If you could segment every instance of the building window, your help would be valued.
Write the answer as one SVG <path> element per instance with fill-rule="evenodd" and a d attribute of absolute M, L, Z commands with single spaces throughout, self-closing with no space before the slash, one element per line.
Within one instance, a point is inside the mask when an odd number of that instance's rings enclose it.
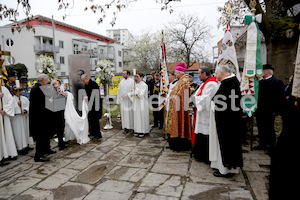
<path fill-rule="evenodd" d="M 9 56 L 7 60 L 10 65 L 16 64 L 15 63 L 15 58 L 11 56 Z"/>
<path fill-rule="evenodd" d="M 122 67 L 122 62 L 119 62 L 119 67 Z"/>
<path fill-rule="evenodd" d="M 62 55 L 60 58 L 60 64 L 65 64 L 65 59 Z"/>
<path fill-rule="evenodd" d="M 10 39 L 10 38 L 6 40 L 6 45 L 10 47 L 11 45 L 12 47 L 14 43 L 12 39 Z"/>
<path fill-rule="evenodd" d="M 79 53 L 78 48 L 78 44 L 75 44 L 73 45 L 74 49 L 74 54 L 78 54 Z"/>
<path fill-rule="evenodd" d="M 59 41 L 59 48 L 62 48 L 63 50 L 64 46 L 64 42 L 63 41 Z"/>
<path fill-rule="evenodd" d="M 122 56 L 122 52 L 120 51 L 118 51 L 118 55 L 121 57 Z"/>

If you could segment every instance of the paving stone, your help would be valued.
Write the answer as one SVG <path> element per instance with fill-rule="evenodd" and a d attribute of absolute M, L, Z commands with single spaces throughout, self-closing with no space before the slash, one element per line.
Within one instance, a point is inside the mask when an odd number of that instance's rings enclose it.
<path fill-rule="evenodd" d="M 63 168 L 62 168 L 52 175 L 48 177 L 36 186 L 39 188 L 46 189 L 54 189 L 65 183 L 77 174 L 79 172 L 76 170 L 69 169 Z"/>
<path fill-rule="evenodd" d="M 131 192 L 134 186 L 134 183 L 131 183 L 123 181 L 111 180 L 107 180 L 102 183 L 101 183 L 94 189 L 98 190 L 111 192 L 126 193 Z"/>
<path fill-rule="evenodd" d="M 85 197 L 84 200 L 127 200 L 131 198 L 132 192 L 122 193 L 106 191 L 97 190 L 93 190 L 90 194 Z"/>
<path fill-rule="evenodd" d="M 83 171 L 78 175 L 72 179 L 72 180 L 76 182 L 90 184 L 94 184 L 96 183 L 106 174 L 114 167 L 114 163 L 105 161 L 98 161 L 94 163 L 89 167 Z"/>
<path fill-rule="evenodd" d="M 99 159 L 104 160 L 105 160 L 109 161 L 118 162 L 126 155 L 131 151 L 133 147 L 118 147 L 120 146 L 116 147 L 108 153 L 103 156 Z"/>
<path fill-rule="evenodd" d="M 98 160 L 100 157 L 104 155 L 105 154 L 101 152 L 97 152 L 91 151 L 89 152 L 83 156 L 82 156 L 75 160 L 71 163 L 66 166 L 66 168 L 74 169 L 78 170 L 82 170 L 89 166 L 90 165 L 94 162 Z"/>
<path fill-rule="evenodd" d="M 172 176 L 171 178 L 166 181 L 157 188 L 155 193 L 158 194 L 167 196 L 180 197 L 183 189 L 183 185 L 184 185 L 181 177 L 177 176 Z"/>
<path fill-rule="evenodd" d="M 171 163 L 157 163 L 159 162 L 155 163 L 152 169 L 151 168 L 151 172 L 154 172 L 164 174 L 171 174 L 183 176 L 187 176 L 188 174 L 188 169 L 189 163 L 177 163 L 179 164 Z"/>
<path fill-rule="evenodd" d="M 60 169 L 64 167 L 73 161 L 73 159 L 70 159 L 61 158 L 57 159 L 53 159 L 49 161 L 51 162 L 46 162 L 40 167 L 35 169 L 28 174 L 28 176 L 30 176 L 38 178 L 44 178 L 52 174 Z"/>
<path fill-rule="evenodd" d="M 140 192 L 153 193 L 158 186 L 166 182 L 166 180 L 170 178 L 170 175 L 159 174 L 155 173 L 149 173 L 142 181 L 142 182 L 139 187 L 138 190 Z"/>
<path fill-rule="evenodd" d="M 132 154 L 136 154 L 145 155 L 156 156 L 160 155 L 163 149 L 162 147 L 158 146 L 137 146 L 129 153 Z"/>
<path fill-rule="evenodd" d="M 171 197 L 163 196 L 154 194 L 142 193 L 137 193 L 133 199 L 134 200 L 179 200 L 179 198 Z"/>
<path fill-rule="evenodd" d="M 183 154 L 179 154 L 179 155 L 175 153 L 167 153 L 163 152 L 161 156 L 158 158 L 157 162 L 172 163 L 176 164 L 181 163 L 189 163 L 190 157 L 190 155 Z"/>
<path fill-rule="evenodd" d="M 9 178 L 14 177 L 15 179 L 26 174 L 31 171 L 35 169 L 40 166 L 37 165 L 22 163 L 20 164 L 9 169 L 8 169 L 0 174 L 0 185 L 2 181 Z"/>
<path fill-rule="evenodd" d="M 141 139 L 137 140 L 124 140 L 118 145 L 121 146 L 130 147 L 134 147 L 138 145 L 141 140 Z"/>
<path fill-rule="evenodd" d="M 242 172 L 240 170 L 240 173 L 233 176 L 234 177 L 228 178 L 223 178 L 215 177 L 213 174 L 214 170 L 208 165 L 201 162 L 199 162 L 193 159 L 191 164 L 190 171 L 190 179 L 195 183 L 205 183 L 222 184 L 238 186 L 246 186 L 246 183 L 243 176 Z"/>
<path fill-rule="evenodd" d="M 40 190 L 29 188 L 31 189 L 29 189 L 21 194 L 15 198 L 13 199 L 16 200 L 54 200 L 53 193 L 51 190 Z"/>
<path fill-rule="evenodd" d="M 55 200 L 76 199 L 83 199 L 93 188 L 92 186 L 84 184 L 74 183 L 69 182 L 54 190 L 53 191 L 53 195 Z"/>
<path fill-rule="evenodd" d="M 23 192 L 31 187 L 41 181 L 41 179 L 30 177 L 25 176 L 18 178 L 15 182 L 8 184 L 10 185 L 2 186 L 1 185 L 0 192 L 0 198 L 1 198 L 5 199 L 10 198 Z"/>
<path fill-rule="evenodd" d="M 151 168 L 155 160 L 155 158 L 150 156 L 143 155 L 139 155 L 129 154 L 121 160 L 118 164 L 118 165 L 132 167 L 147 168 L 147 169 Z"/>
<path fill-rule="evenodd" d="M 146 169 L 134 168 L 122 166 L 115 166 L 112 171 L 105 177 L 109 179 L 114 179 L 126 181 L 137 182 L 141 179 L 146 175 L 147 171 Z"/>
<path fill-rule="evenodd" d="M 239 199 L 244 200 L 253 200 L 250 191 L 248 191 L 242 188 L 229 187 L 225 186 L 212 185 L 208 185 L 191 183 L 187 182 L 183 191 L 183 194 L 182 199 L 185 200 L 197 200 L 201 199 L 210 200 L 235 200 Z"/>
<path fill-rule="evenodd" d="M 139 144 L 141 146 L 159 146 L 164 147 L 166 143 L 166 141 L 162 141 L 157 139 L 146 139 L 142 140 Z"/>
<path fill-rule="evenodd" d="M 267 200 L 268 198 L 268 190 L 266 186 L 270 185 L 269 184 L 269 173 L 263 172 L 246 172 L 246 174 L 250 183 L 252 189 L 255 194 L 257 199 Z"/>

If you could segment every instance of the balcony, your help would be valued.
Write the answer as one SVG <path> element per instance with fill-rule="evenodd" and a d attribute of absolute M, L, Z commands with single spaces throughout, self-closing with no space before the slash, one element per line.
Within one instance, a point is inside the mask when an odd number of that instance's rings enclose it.
<path fill-rule="evenodd" d="M 61 64 L 56 62 L 55 64 L 58 71 L 59 70 L 61 69 Z M 36 63 L 35 61 L 35 71 L 37 69 L 38 65 L 37 61 Z"/>
<path fill-rule="evenodd" d="M 100 54 L 100 59 L 107 59 L 114 60 L 114 54 L 110 53 L 108 55 L 104 53 L 105 54 Z"/>
<path fill-rule="evenodd" d="M 46 44 L 40 45 L 42 44 L 36 44 L 35 46 L 34 44 L 34 49 L 35 53 L 39 54 L 48 53 L 53 53 L 53 45 Z M 55 46 L 55 52 L 58 53 L 59 53 L 59 46 Z"/>

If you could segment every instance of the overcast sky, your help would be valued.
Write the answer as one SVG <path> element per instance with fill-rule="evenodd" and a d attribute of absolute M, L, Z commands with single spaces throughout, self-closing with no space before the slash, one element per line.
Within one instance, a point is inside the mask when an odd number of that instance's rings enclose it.
<path fill-rule="evenodd" d="M 104 35 L 106 35 L 106 29 L 113 29 L 126 28 L 134 35 L 138 35 L 143 33 L 143 31 L 148 30 L 151 32 L 161 31 L 163 29 L 164 25 L 173 20 L 180 12 L 193 14 L 199 16 L 199 18 L 206 21 L 211 27 L 211 32 L 214 36 L 210 43 L 207 44 L 205 51 L 212 52 L 212 47 L 222 38 L 224 33 L 222 27 L 218 30 L 217 25 L 217 21 L 221 14 L 217 12 L 217 6 L 224 6 L 225 0 L 181 0 L 181 2 L 170 3 L 174 11 L 171 15 L 168 11 L 161 11 L 162 5 L 155 2 L 155 0 L 139 0 L 136 2 L 131 3 L 129 7 L 118 14 L 116 24 L 113 28 L 110 24 L 110 22 L 113 15 L 111 12 L 107 14 L 105 21 L 101 24 L 96 24 L 100 16 L 83 10 L 86 5 L 89 5 L 86 0 L 74 0 L 75 4 L 72 10 L 64 11 L 58 11 L 58 0 L 29 0 L 32 8 L 31 13 L 35 15 L 39 14 L 51 18 L 52 14 L 55 20 L 62 21 L 69 24 L 85 29 Z M 1 3 L 15 8 L 17 0 L 0 0 Z M 23 19 L 25 15 L 20 8 L 20 19 Z M 11 22 L 4 20 L 0 22 L 1 26 Z M 64 21 L 62 17 L 64 13 L 68 14 L 67 18 Z"/>

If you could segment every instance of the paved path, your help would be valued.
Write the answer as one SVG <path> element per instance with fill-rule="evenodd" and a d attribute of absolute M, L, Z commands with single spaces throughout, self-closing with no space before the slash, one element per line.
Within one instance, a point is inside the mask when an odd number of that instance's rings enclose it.
<path fill-rule="evenodd" d="M 81 146 L 74 144 L 70 147 L 51 156 L 51 161 L 47 163 L 37 163 L 33 161 L 33 151 L 25 156 L 19 156 L 16 161 L 10 161 L 10 164 L 0 168 L 0 199 L 53 199 L 57 200 L 68 199 L 77 199 L 94 200 L 98 199 L 113 200 L 132 199 L 136 200 L 143 199 L 172 199 L 235 200 L 267 200 L 267 190 L 270 158 L 260 151 L 249 151 L 249 147 L 244 147 L 244 167 L 241 173 L 231 178 L 217 178 L 212 175 L 214 171 L 207 165 L 190 158 L 189 152 L 174 152 L 166 148 L 167 142 L 163 139 L 161 131 L 154 129 L 149 136 L 139 139 L 130 134 L 123 134 L 121 130 L 113 130 L 104 132 L 102 141 L 93 141 Z M 52 147 L 58 144 L 52 141 Z"/>

